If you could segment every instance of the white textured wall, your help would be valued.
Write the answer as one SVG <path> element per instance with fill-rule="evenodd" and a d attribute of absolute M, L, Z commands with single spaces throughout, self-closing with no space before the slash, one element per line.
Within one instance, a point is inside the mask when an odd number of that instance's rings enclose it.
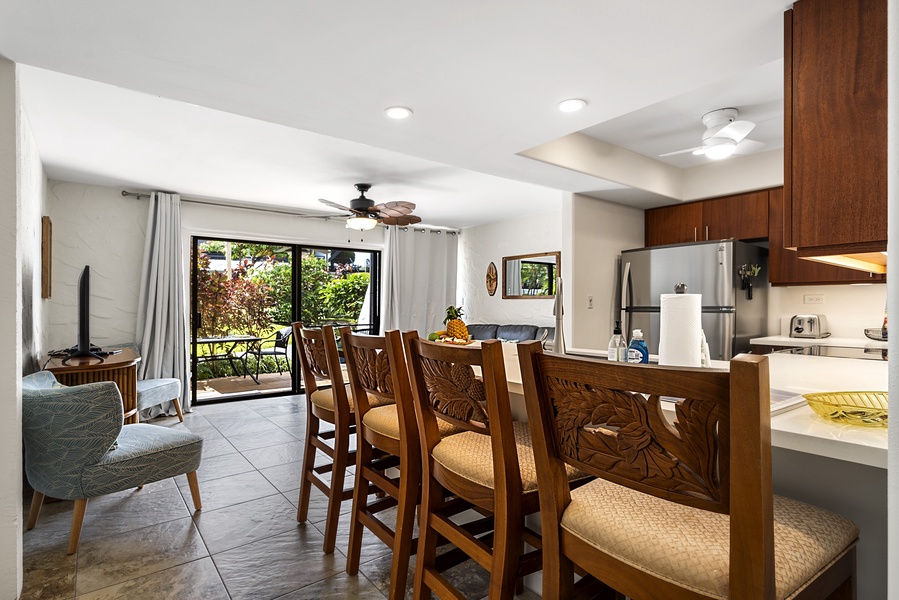
<path fill-rule="evenodd" d="M 47 350 L 43 345 L 46 326 L 46 308 L 48 301 L 41 298 L 42 260 L 42 216 L 47 215 L 46 202 L 47 179 L 27 119 L 27 113 L 23 113 L 19 135 L 20 160 L 20 193 L 22 197 L 20 235 L 22 246 L 22 332 L 23 372 L 28 373 L 40 370 L 40 360 Z"/>
<path fill-rule="evenodd" d="M 703 199 L 780 186 L 784 184 L 784 152 L 782 148 L 766 152 L 733 157 L 727 160 L 715 161 L 683 171 L 683 201 Z"/>
<path fill-rule="evenodd" d="M 22 328 L 22 246 L 19 234 L 20 212 L 25 190 L 19 187 L 20 175 L 32 165 L 24 165 L 18 151 L 18 133 L 20 127 L 16 65 L 0 57 L 0 200 L 0 255 L 5 256 L 8 267 L 4 285 L 0 287 L 0 305 L 5 306 L 4 319 L 0 320 L 0 346 L 2 353 L 0 364 L 0 412 L 4 416 L 0 421 L 0 471 L 0 510 L 0 599 L 16 599 L 22 587 L 22 452 L 21 420 Z M 30 136 L 30 131 L 23 131 L 23 136 Z"/>
<path fill-rule="evenodd" d="M 830 332 L 835 337 L 848 337 L 859 338 L 864 337 L 864 329 L 881 327 L 883 319 L 883 313 L 887 296 L 887 286 L 883 284 L 851 285 L 773 287 L 769 289 L 768 324 L 768 335 L 787 335 L 789 324 L 783 325 L 785 319 L 800 314 L 824 314 L 827 318 Z M 824 294 L 825 303 L 821 305 L 812 305 L 804 304 L 805 294 Z M 899 327 L 899 315 L 893 315 L 894 330 Z"/>
<path fill-rule="evenodd" d="M 46 333 L 46 349 L 59 349 L 77 344 L 77 295 L 79 275 L 85 265 L 91 265 L 90 332 L 92 342 L 100 346 L 134 341 L 147 212 L 146 202 L 120 196 L 121 189 L 56 181 L 49 181 L 47 207 L 53 224 L 53 293 L 47 307 L 48 329 Z"/>
<path fill-rule="evenodd" d="M 566 221 L 570 234 L 566 236 L 570 245 L 569 273 L 563 260 L 563 275 L 565 282 L 566 346 L 570 348 L 606 350 L 617 317 L 616 298 L 619 253 L 623 250 L 644 246 L 644 215 L 642 210 L 630 208 L 585 196 L 574 194 L 566 204 Z M 587 296 L 593 296 L 593 309 L 587 309 Z"/>
<path fill-rule="evenodd" d="M 502 257 L 545 252 L 562 251 L 562 209 L 464 229 L 460 235 L 457 292 L 457 300 L 463 307 L 465 321 L 470 323 L 531 324 L 551 327 L 554 323 L 552 299 L 502 299 L 503 276 L 502 271 Z M 494 296 L 489 296 L 486 287 L 486 273 L 490 261 L 496 265 L 498 276 L 497 290 Z M 562 269 L 570 258 L 563 250 L 561 258 Z"/>

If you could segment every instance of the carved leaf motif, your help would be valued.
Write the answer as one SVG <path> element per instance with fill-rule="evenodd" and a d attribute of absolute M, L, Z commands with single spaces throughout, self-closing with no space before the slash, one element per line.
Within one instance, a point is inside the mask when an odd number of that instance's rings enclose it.
<path fill-rule="evenodd" d="M 486 400 L 486 394 L 483 382 L 475 377 L 473 370 L 469 365 L 447 363 L 422 357 L 422 368 L 431 406 L 436 412 L 464 422 L 473 421 L 488 423 L 488 417 L 483 405 Z"/>
<path fill-rule="evenodd" d="M 575 460 L 615 475 L 663 489 L 713 499 L 720 497 L 716 466 L 716 423 L 714 403 L 684 401 L 677 406 L 676 436 L 668 429 L 655 430 L 648 411 L 657 409 L 658 398 L 654 397 L 648 402 L 642 394 L 619 390 L 597 389 L 585 384 L 547 376 L 546 389 L 555 411 L 557 429 L 563 453 Z"/>
<path fill-rule="evenodd" d="M 390 374 L 390 367 L 386 351 L 366 348 L 354 348 L 352 354 L 361 383 L 367 389 L 393 395 L 393 384 Z"/>
<path fill-rule="evenodd" d="M 310 369 L 316 377 L 323 379 L 328 379 L 329 377 L 323 342 L 317 340 L 302 338 L 302 347 L 307 359 Z"/>

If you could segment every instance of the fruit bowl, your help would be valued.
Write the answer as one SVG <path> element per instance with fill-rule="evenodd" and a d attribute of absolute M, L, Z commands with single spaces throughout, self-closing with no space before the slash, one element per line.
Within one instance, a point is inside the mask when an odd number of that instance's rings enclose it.
<path fill-rule="evenodd" d="M 823 417 L 836 422 L 873 427 L 888 427 L 888 392 L 860 391 L 851 392 L 833 392 L 806 394 L 802 395 L 814 412 Z"/>

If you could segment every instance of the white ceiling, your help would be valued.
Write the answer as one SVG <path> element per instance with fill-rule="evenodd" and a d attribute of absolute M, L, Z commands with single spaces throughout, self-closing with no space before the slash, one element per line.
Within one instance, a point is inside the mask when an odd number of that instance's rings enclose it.
<path fill-rule="evenodd" d="M 521 152 L 578 130 L 646 156 L 699 145 L 702 113 L 730 105 L 759 124 L 749 137 L 772 149 L 782 144 L 782 16 L 786 0 L 640 0 L 576 0 L 550 3 L 540 0 L 464 0 L 451 3 L 283 0 L 265 2 L 90 0 L 5 0 L 0 6 L 0 55 L 32 68 L 21 68 L 21 94 L 49 176 L 67 180 L 135 188 L 176 190 L 184 195 L 286 206 L 305 211 L 326 211 L 316 198 L 345 202 L 356 195 L 351 184 L 362 181 L 375 184 L 370 196 L 377 201 L 415 201 L 426 224 L 462 227 L 558 207 L 563 190 L 640 201 L 640 193 L 604 180 L 518 156 Z M 554 104 L 568 97 L 586 98 L 590 105 L 578 114 L 559 114 Z M 416 114 L 401 123 L 384 118 L 383 109 L 390 105 L 409 105 Z M 665 161 L 682 168 L 699 163 L 689 154 Z"/>

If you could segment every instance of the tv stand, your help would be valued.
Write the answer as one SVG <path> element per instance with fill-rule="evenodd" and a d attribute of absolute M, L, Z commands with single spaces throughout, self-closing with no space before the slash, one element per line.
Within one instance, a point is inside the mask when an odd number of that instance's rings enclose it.
<path fill-rule="evenodd" d="M 67 355 L 62 361 L 62 365 L 68 365 L 69 361 L 75 358 L 93 358 L 98 359 L 102 364 L 106 360 L 105 356 L 101 355 L 102 349 L 91 346 L 91 350 L 84 350 L 70 349 L 67 351 Z M 93 350 L 97 350 L 99 352 L 94 352 Z"/>
<path fill-rule="evenodd" d="M 132 349 L 123 349 L 119 352 L 109 355 L 99 363 L 94 356 L 49 356 L 45 369 L 53 373 L 61 384 L 70 386 L 103 381 L 114 381 L 117 385 L 122 398 L 125 425 L 138 422 L 136 385 L 137 377 L 137 365 L 140 361 L 140 356 Z M 102 352 L 98 347 L 91 350 Z"/>

